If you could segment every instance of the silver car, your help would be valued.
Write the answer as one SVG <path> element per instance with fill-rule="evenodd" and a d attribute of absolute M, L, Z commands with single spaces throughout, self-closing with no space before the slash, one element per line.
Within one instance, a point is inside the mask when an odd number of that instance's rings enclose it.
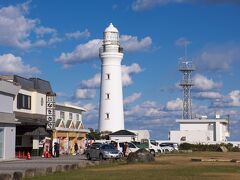
<path fill-rule="evenodd" d="M 90 148 L 86 150 L 86 156 L 88 160 L 95 159 L 103 160 L 112 158 L 114 159 L 118 159 L 122 157 L 122 153 L 113 146 L 114 145 L 108 144 L 93 144 Z"/>

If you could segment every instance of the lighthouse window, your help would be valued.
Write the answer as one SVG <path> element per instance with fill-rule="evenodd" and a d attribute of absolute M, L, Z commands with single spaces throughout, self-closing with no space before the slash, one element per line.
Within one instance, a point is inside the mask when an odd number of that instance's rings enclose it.
<path fill-rule="evenodd" d="M 106 93 L 106 99 L 109 100 L 110 98 L 110 93 Z"/>
<path fill-rule="evenodd" d="M 108 72 L 106 75 L 106 80 L 110 80 L 110 74 Z"/>
<path fill-rule="evenodd" d="M 104 119 L 108 120 L 110 116 L 110 114 L 108 113 L 106 113 L 106 118 Z"/>

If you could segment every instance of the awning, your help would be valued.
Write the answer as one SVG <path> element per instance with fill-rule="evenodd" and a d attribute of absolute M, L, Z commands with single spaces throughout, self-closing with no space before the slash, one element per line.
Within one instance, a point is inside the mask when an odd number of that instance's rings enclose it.
<path fill-rule="evenodd" d="M 30 136 L 45 136 L 50 137 L 50 133 L 48 133 L 44 127 L 38 127 L 38 128 L 30 132 L 23 133 L 25 134 L 23 135 Z"/>

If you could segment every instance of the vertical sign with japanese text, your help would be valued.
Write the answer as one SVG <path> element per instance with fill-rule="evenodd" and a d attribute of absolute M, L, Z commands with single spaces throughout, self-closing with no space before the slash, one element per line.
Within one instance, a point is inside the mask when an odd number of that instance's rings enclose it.
<path fill-rule="evenodd" d="M 46 111 L 47 125 L 47 129 L 54 129 L 55 127 L 55 96 L 53 95 L 47 95 L 46 98 Z"/>

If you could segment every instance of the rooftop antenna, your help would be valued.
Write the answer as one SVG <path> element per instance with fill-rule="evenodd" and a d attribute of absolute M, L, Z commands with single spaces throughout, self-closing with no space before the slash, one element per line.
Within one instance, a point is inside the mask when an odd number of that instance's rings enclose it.
<path fill-rule="evenodd" d="M 192 119 L 192 104 L 191 93 L 191 89 L 194 84 L 193 83 L 192 77 L 192 73 L 195 69 L 195 67 L 192 61 L 188 61 L 187 56 L 187 42 L 184 43 L 185 53 L 185 57 L 181 61 L 179 67 L 179 71 L 183 74 L 181 82 L 179 84 L 183 89 L 183 106 L 182 119 Z"/>

